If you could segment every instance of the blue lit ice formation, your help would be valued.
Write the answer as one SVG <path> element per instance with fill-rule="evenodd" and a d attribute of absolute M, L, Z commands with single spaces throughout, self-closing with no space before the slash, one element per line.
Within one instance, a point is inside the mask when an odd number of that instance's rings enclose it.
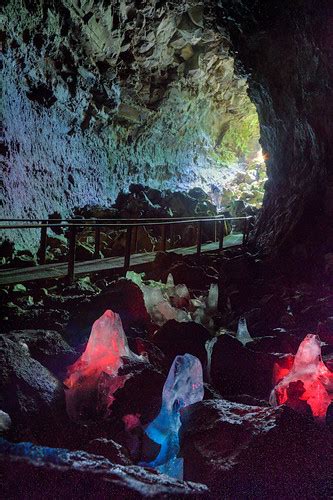
<path fill-rule="evenodd" d="M 181 424 L 180 417 L 180 409 L 191 404 L 202 400 L 204 393 L 202 367 L 198 358 L 189 354 L 178 355 L 174 360 L 163 388 L 161 409 L 159 414 L 147 427 L 145 433 L 150 439 L 161 446 L 160 451 L 156 458 L 151 462 L 141 464 L 152 467 L 174 478 L 182 479 L 183 473 L 183 459 L 177 457 L 179 450 L 179 441 L 178 432 Z"/>

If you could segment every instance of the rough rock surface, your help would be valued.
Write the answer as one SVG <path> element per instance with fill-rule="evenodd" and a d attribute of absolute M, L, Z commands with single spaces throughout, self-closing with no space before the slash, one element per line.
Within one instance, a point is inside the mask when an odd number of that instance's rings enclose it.
<path fill-rule="evenodd" d="M 265 253 L 273 253 L 285 244 L 289 254 L 295 261 L 312 257 L 315 249 L 330 251 L 332 240 L 329 221 L 332 211 L 332 122 L 329 117 L 333 115 L 332 85 L 333 77 L 331 62 L 333 56 L 332 27 L 333 6 L 331 0 L 325 0 L 319 3 L 315 0 L 276 3 L 272 0 L 264 2 L 249 0 L 234 2 L 220 0 L 217 15 L 221 30 L 228 28 L 236 56 L 242 67 L 241 72 L 249 74 L 249 93 L 258 110 L 261 134 L 261 144 L 267 158 L 268 181 L 262 210 L 254 235 L 257 244 Z M 316 233 L 316 241 L 313 240 L 313 227 L 321 228 Z M 304 250 L 304 242 L 310 246 Z"/>
<path fill-rule="evenodd" d="M 43 330 L 16 330 L 5 334 L 4 336 L 0 336 L 0 339 L 8 339 L 28 349 L 30 356 L 57 375 L 63 374 L 66 367 L 77 359 L 78 354 L 74 349 L 70 347 L 59 333 L 55 331 Z"/>
<path fill-rule="evenodd" d="M 64 391 L 61 382 L 57 379 L 43 366 L 36 359 L 31 358 L 27 347 L 21 346 L 17 343 L 2 337 L 0 343 L 0 368 L 1 406 L 4 411 L 9 414 L 16 429 L 17 434 L 40 442 L 55 443 L 62 439 L 61 435 L 64 431 L 63 423 L 66 419 Z M 49 432 L 52 427 L 52 433 Z"/>
<path fill-rule="evenodd" d="M 254 109 L 246 94 L 247 83 L 244 78 L 235 76 L 233 58 L 228 54 L 229 42 L 225 34 L 215 30 L 213 8 L 199 1 L 175 0 L 160 2 L 145 0 L 138 4 L 120 0 L 112 3 L 69 0 L 42 2 L 23 1 L 20 5 L 11 0 L 6 2 L 5 15 L 4 101 L 3 105 L 5 168 L 6 173 L 1 195 L 4 216 L 44 216 L 56 212 L 66 215 L 76 206 L 88 204 L 110 205 L 120 190 L 128 187 L 131 182 L 149 182 L 153 187 L 176 186 L 182 181 L 189 186 L 196 177 L 206 178 L 206 163 L 215 164 L 215 159 L 206 153 L 219 145 L 229 123 L 244 115 L 249 108 Z M 21 232 L 21 241 L 27 238 L 27 233 Z"/>
<path fill-rule="evenodd" d="M 0 466 L 4 483 L 3 493 L 7 499 L 30 497 L 35 499 L 76 498 L 85 498 L 92 496 L 105 500 L 115 496 L 120 499 L 130 499 L 151 498 L 155 499 L 170 498 L 198 498 L 208 493 L 206 486 L 187 482 L 178 481 L 150 470 L 135 466 L 116 465 L 103 457 L 80 451 L 71 452 L 65 449 L 58 448 L 42 448 L 28 443 L 12 444 L 1 439 L 0 446 Z"/>
<path fill-rule="evenodd" d="M 122 279 L 111 284 L 106 291 L 91 299 L 85 307 L 85 313 L 83 316 L 81 311 L 73 313 L 67 328 L 72 342 L 77 342 L 80 337 L 84 339 L 90 331 L 91 326 L 96 318 L 100 317 L 108 308 L 119 314 L 126 334 L 129 337 L 145 336 L 149 333 L 153 332 L 155 328 L 150 319 L 145 306 L 142 293 L 139 287 L 129 280 Z"/>
<path fill-rule="evenodd" d="M 228 334 L 222 334 L 218 338 L 213 348 L 211 359 L 211 370 L 210 372 L 212 385 L 223 395 L 237 395 L 246 394 L 260 398 L 268 399 L 272 386 L 272 379 L 274 363 L 280 361 L 282 362 L 289 355 L 274 355 L 269 353 L 253 351 L 245 346 L 234 337 Z"/>
<path fill-rule="evenodd" d="M 192 322 L 182 322 L 180 323 L 175 320 L 169 320 L 154 334 L 153 341 L 162 351 L 165 355 L 170 367 L 176 355 L 183 355 L 187 353 L 191 354 L 199 359 L 204 367 L 206 366 L 207 360 L 207 355 L 205 347 L 205 344 L 211 337 L 209 333 L 205 327 L 199 324 Z"/>
<path fill-rule="evenodd" d="M 204 481 L 218 498 L 262 498 L 309 498 L 320 497 L 329 498 L 333 492 L 333 436 L 327 429 L 317 426 L 310 420 L 283 406 L 279 408 L 266 408 L 233 403 L 223 400 L 207 400 L 182 409 L 181 446 L 181 454 L 184 458 L 184 476 L 185 480 Z"/>

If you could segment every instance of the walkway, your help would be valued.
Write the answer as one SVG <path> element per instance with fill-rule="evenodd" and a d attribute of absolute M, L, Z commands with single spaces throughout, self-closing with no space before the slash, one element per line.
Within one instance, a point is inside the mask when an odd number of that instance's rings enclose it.
<path fill-rule="evenodd" d="M 65 277 L 68 272 L 68 262 L 63 263 L 47 264 L 21 269 L 8 269 L 0 271 L 0 285 L 6 285 L 44 279 L 49 279 Z M 75 275 L 89 274 L 91 273 L 110 270 L 122 270 L 124 267 L 124 257 L 111 257 L 106 258 L 75 263 Z M 151 252 L 147 253 L 139 253 L 131 255 L 130 268 L 134 268 L 138 266 L 153 262 L 157 252 Z M 241 245 L 243 236 L 242 234 L 232 234 L 225 237 L 223 241 L 223 249 Z M 192 255 L 197 253 L 197 246 L 173 249 L 168 251 L 183 255 Z M 202 244 L 201 253 L 219 250 L 219 242 Z"/>

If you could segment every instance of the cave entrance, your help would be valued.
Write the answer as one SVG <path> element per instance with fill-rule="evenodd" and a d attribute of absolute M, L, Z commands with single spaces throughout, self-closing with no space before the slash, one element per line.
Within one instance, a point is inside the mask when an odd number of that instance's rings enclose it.
<path fill-rule="evenodd" d="M 249 205 L 257 210 L 262 204 L 265 183 L 267 179 L 265 158 L 259 142 L 260 134 L 258 115 L 255 107 L 247 96 L 244 104 L 244 93 L 241 98 L 243 103 L 242 110 L 238 109 L 235 114 L 229 113 L 228 121 L 221 129 L 214 146 L 208 153 L 209 163 L 204 188 L 208 188 L 209 196 L 219 212 L 228 209 L 235 210 L 235 206 L 242 207 Z"/>

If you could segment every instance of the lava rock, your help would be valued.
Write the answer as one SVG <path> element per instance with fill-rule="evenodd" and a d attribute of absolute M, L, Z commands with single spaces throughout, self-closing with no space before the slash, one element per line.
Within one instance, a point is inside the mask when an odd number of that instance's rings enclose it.
<path fill-rule="evenodd" d="M 211 360 L 211 381 L 213 386 L 224 396 L 247 394 L 262 399 L 268 399 L 272 386 L 272 380 L 274 363 L 280 360 L 281 356 L 253 351 L 244 346 L 234 337 L 228 334 L 224 334 L 219 336 L 213 348 Z"/>
<path fill-rule="evenodd" d="M 252 341 L 247 343 L 246 346 L 249 349 L 256 351 L 270 353 L 287 353 L 296 354 L 298 348 L 300 343 L 300 339 L 293 335 L 288 333 L 280 332 L 275 336 L 256 337 Z"/>
<path fill-rule="evenodd" d="M 109 460 L 114 464 L 127 465 L 131 465 L 132 463 L 125 448 L 118 443 L 112 440 L 103 438 L 96 438 L 89 442 L 83 449 L 85 451 L 92 454 L 102 456 Z"/>
<path fill-rule="evenodd" d="M 165 268 L 162 272 L 161 277 L 162 281 L 165 281 L 169 272 L 173 275 L 175 284 L 181 284 L 186 283 L 189 289 L 199 290 L 208 289 L 211 283 L 216 283 L 218 280 L 217 271 L 212 267 L 206 268 L 196 265 L 192 265 L 185 262 L 177 263 L 169 268 Z"/>
<path fill-rule="evenodd" d="M 184 476 L 185 480 L 203 481 L 211 488 L 214 498 L 328 498 L 333 492 L 332 472 L 333 436 L 323 427 L 318 426 L 305 417 L 284 406 L 277 408 L 266 408 L 233 403 L 223 400 L 208 400 L 183 408 L 181 416 L 182 426 L 180 430 L 181 446 L 181 454 L 184 458 Z"/>
<path fill-rule="evenodd" d="M 78 357 L 78 353 L 71 347 L 67 343 L 58 332 L 49 330 L 17 330 L 6 333 L 5 338 L 10 340 L 22 346 L 27 346 L 31 356 L 57 376 L 61 376 L 65 374 L 66 367 L 74 362 Z M 4 337 L 1 334 L 0 339 Z"/>
<path fill-rule="evenodd" d="M 38 442 L 45 444 L 56 444 L 64 429 L 62 423 L 66 420 L 64 391 L 61 382 L 36 360 L 30 357 L 28 349 L 2 336 L 0 340 L 0 382 L 1 404 L 2 410 L 10 415 L 16 435 L 32 438 Z"/>
<path fill-rule="evenodd" d="M 68 498 L 75 499 L 93 497 L 103 500 L 113 498 L 137 500 L 143 498 L 161 499 L 166 498 L 197 498 L 208 494 L 208 489 L 203 485 L 179 481 L 153 471 L 136 466 L 115 465 L 105 458 L 82 451 L 71 452 L 65 449 L 57 448 L 42 448 L 29 443 L 12 444 L 1 439 L 0 444 L 1 456 L 0 460 L 2 476 L 4 480 L 3 491 L 4 498 L 12 499 L 17 498 L 33 498 L 37 500 L 61 498 Z"/>
<path fill-rule="evenodd" d="M 37 306 L 27 309 L 23 309 L 13 304 L 8 304 L 2 308 L 1 312 L 3 320 L 1 327 L 2 332 L 6 332 L 14 330 L 18 330 L 24 325 L 26 329 L 56 329 L 63 332 L 64 330 L 69 318 L 69 312 L 65 310 L 54 309 L 52 308 L 46 310 L 42 307 Z"/>
<path fill-rule="evenodd" d="M 73 313 L 67 327 L 69 342 L 74 345 L 87 338 L 90 332 L 92 325 L 96 319 L 103 315 L 106 310 L 110 309 L 120 315 L 124 330 L 127 336 L 132 336 L 137 337 L 140 333 L 143 337 L 152 332 L 156 329 L 152 323 L 145 306 L 142 292 L 139 287 L 129 280 L 121 279 L 109 286 L 109 290 L 91 299 L 85 306 L 85 315 L 80 312 Z"/>
<path fill-rule="evenodd" d="M 133 339 L 128 339 L 130 349 L 134 352 L 139 355 L 144 356 L 148 359 L 150 364 L 159 370 L 166 369 L 168 368 L 168 364 L 165 357 L 164 353 L 153 343 L 147 340 L 140 337 Z"/>
<path fill-rule="evenodd" d="M 174 358 L 178 355 L 183 355 L 187 353 L 194 355 L 199 359 L 204 367 L 207 365 L 207 355 L 205 347 L 205 343 L 212 338 L 211 337 L 207 329 L 203 326 L 197 323 L 191 322 L 182 322 L 180 323 L 175 320 L 169 320 L 156 332 L 153 338 L 154 343 L 160 348 L 165 355 L 170 368 Z"/>
<path fill-rule="evenodd" d="M 123 422 L 126 415 L 135 415 L 139 418 L 138 422 L 142 425 L 146 425 L 156 417 L 160 409 L 162 398 L 162 392 L 165 379 L 164 375 L 147 362 L 134 363 L 130 361 L 118 370 L 118 376 L 129 375 L 123 387 L 117 390 L 114 394 L 115 399 L 111 407 L 111 418 Z"/>

